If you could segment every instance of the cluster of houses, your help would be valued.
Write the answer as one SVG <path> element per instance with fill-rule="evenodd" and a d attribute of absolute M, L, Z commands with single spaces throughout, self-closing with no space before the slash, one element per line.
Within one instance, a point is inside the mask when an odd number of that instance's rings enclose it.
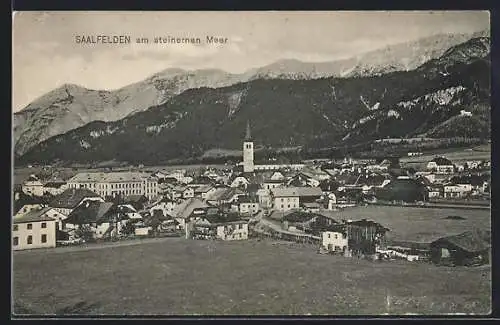
<path fill-rule="evenodd" d="M 384 235 L 388 228 L 368 220 L 334 220 L 322 212 L 379 200 L 415 202 L 439 197 L 452 198 L 489 193 L 489 178 L 478 172 L 490 162 L 471 162 L 466 164 L 467 173 L 457 173 L 457 167 L 444 157 L 437 157 L 428 163 L 427 170 L 413 173 L 401 168 L 397 158 L 389 158 L 381 161 L 344 159 L 339 161 L 316 161 L 300 164 L 254 164 L 253 142 L 248 124 L 243 145 L 243 163 L 231 168 L 201 168 L 195 171 L 180 170 L 165 170 L 105 172 L 82 172 L 65 181 L 59 180 L 42 181 L 33 175 L 14 191 L 13 246 L 14 250 L 48 247 L 80 239 L 91 240 L 117 238 L 123 236 L 139 236 L 162 233 L 176 233 L 192 239 L 244 240 L 249 238 L 251 229 L 262 229 L 277 236 L 320 242 L 324 250 L 347 255 L 372 254 L 382 247 Z M 282 224 L 277 229 L 273 223 L 262 224 L 262 219 L 277 220 Z"/>
<path fill-rule="evenodd" d="M 438 198 L 455 199 L 480 197 L 489 198 L 490 194 L 491 180 L 489 172 L 491 166 L 491 162 L 478 160 L 474 161 L 467 161 L 462 164 L 454 164 L 449 160 L 444 157 L 436 157 L 427 164 L 427 171 L 423 171 L 415 173 L 416 178 L 427 186 L 429 199 Z"/>

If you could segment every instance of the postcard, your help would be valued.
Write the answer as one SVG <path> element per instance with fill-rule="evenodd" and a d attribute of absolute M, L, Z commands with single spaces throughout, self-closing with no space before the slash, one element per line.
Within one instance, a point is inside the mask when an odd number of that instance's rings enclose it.
<path fill-rule="evenodd" d="M 12 317 L 100 316 L 105 317 L 142 316 L 263 316 L 486 315 L 491 313 L 491 95 L 490 16 L 488 11 L 143 11 L 19 11 L 13 13 L 13 92 L 12 115 L 13 170 L 11 247 L 12 251 Z"/>

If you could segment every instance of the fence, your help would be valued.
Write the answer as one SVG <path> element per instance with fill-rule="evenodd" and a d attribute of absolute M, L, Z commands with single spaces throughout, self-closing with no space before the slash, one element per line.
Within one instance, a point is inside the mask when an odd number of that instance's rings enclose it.
<path fill-rule="evenodd" d="M 281 240 L 290 241 L 298 243 L 313 244 L 318 244 L 321 242 L 321 238 L 316 236 L 301 234 L 295 234 L 287 232 L 282 232 L 270 229 L 266 232 L 262 231 L 253 230 L 249 233 L 250 237 L 264 239 L 268 239 Z"/>

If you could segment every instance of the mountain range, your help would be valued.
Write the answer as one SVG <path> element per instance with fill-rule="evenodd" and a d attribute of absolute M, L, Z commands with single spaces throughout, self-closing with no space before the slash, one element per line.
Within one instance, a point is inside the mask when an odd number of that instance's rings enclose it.
<path fill-rule="evenodd" d="M 14 150 L 16 156 L 21 156 L 34 146 L 47 139 L 70 131 L 94 121 L 110 122 L 119 120 L 152 107 L 165 103 L 174 97 L 190 89 L 225 87 L 260 79 L 306 80 L 329 77 L 339 77 L 346 78 L 379 75 L 396 71 L 409 71 L 432 59 L 439 57 L 449 48 L 472 38 L 489 35 L 488 31 L 472 34 L 440 34 L 414 41 L 389 46 L 351 58 L 328 62 L 308 63 L 290 59 L 282 60 L 263 67 L 253 69 L 241 74 L 233 74 L 215 69 L 188 71 L 180 69 L 167 69 L 144 80 L 113 91 L 88 89 L 74 84 L 66 84 L 40 97 L 21 110 L 15 113 L 13 123 Z"/>
<path fill-rule="evenodd" d="M 489 137 L 490 105 L 490 37 L 476 37 L 443 50 L 441 55 L 431 59 L 411 70 L 362 75 L 356 74 L 349 77 L 325 77 L 316 79 L 284 78 L 258 78 L 224 87 L 188 89 L 163 103 L 112 122 L 95 121 L 60 135 L 54 136 L 33 146 L 17 159 L 17 163 L 94 162 L 114 160 L 141 163 L 160 163 L 170 159 L 196 157 L 213 148 L 240 149 L 246 123 L 250 119 L 256 144 L 270 148 L 305 146 L 322 148 L 334 145 L 345 145 L 392 137 L 408 138 L 417 136 L 438 137 Z M 462 109 L 473 115 L 461 114 Z"/>

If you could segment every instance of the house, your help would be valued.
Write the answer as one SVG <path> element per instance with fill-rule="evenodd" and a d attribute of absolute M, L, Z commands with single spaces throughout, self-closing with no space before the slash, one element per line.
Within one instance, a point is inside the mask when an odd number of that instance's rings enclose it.
<path fill-rule="evenodd" d="M 449 184 L 444 186 L 444 197 L 447 198 L 461 198 L 470 195 L 472 192 L 472 185 L 470 184 Z"/>
<path fill-rule="evenodd" d="M 43 185 L 35 175 L 30 175 L 28 179 L 22 184 L 22 191 L 27 194 L 30 195 L 39 196 L 43 196 L 44 192 Z"/>
<path fill-rule="evenodd" d="M 154 172 L 151 176 L 156 178 L 159 180 L 157 181 L 162 181 L 167 177 L 167 173 L 165 172 L 159 171 Z"/>
<path fill-rule="evenodd" d="M 313 203 L 322 197 L 323 193 L 320 187 L 290 187 L 286 188 L 275 188 L 270 191 L 271 195 L 271 208 L 281 211 L 287 211 L 291 209 L 295 209 L 299 208 L 299 202 L 306 203 Z"/>
<path fill-rule="evenodd" d="M 65 221 L 65 225 L 70 229 L 75 229 L 84 226 L 90 227 L 94 234 L 94 238 L 105 238 L 114 236 L 118 234 L 124 225 L 125 217 L 120 214 L 116 204 L 110 202 L 90 201 L 86 201 L 74 209 L 68 216 Z"/>
<path fill-rule="evenodd" d="M 240 174 L 231 179 L 230 180 L 230 187 L 235 188 L 242 188 L 240 187 L 246 188 L 249 183 L 250 183 L 248 179 L 242 174 Z"/>
<path fill-rule="evenodd" d="M 104 202 L 104 199 L 94 192 L 88 189 L 84 188 L 79 189 L 75 188 L 69 188 L 60 194 L 54 197 L 52 201 L 47 205 L 50 207 L 55 209 L 63 214 L 68 215 L 78 206 L 84 202 L 89 201 L 97 201 Z"/>
<path fill-rule="evenodd" d="M 243 196 L 238 198 L 238 212 L 241 214 L 252 214 L 250 215 L 256 214 L 259 210 L 259 201 L 258 197 L 248 196 Z"/>
<path fill-rule="evenodd" d="M 220 176 L 214 173 L 207 172 L 203 175 L 195 177 L 191 183 L 191 185 L 212 185 L 221 178 L 220 177 Z"/>
<path fill-rule="evenodd" d="M 312 203 L 322 198 L 323 194 L 323 193 L 320 187 L 296 187 L 299 197 L 301 203 Z"/>
<path fill-rule="evenodd" d="M 270 190 L 264 189 L 260 189 L 254 194 L 258 197 L 259 201 L 259 206 L 264 209 L 272 208 L 271 207 L 271 203 Z"/>
<path fill-rule="evenodd" d="M 194 190 L 192 187 L 184 186 L 177 186 L 173 188 L 173 194 L 172 198 L 175 199 L 181 198 L 186 199 L 195 197 L 194 196 Z"/>
<path fill-rule="evenodd" d="M 12 239 L 12 244 L 13 250 L 19 250 L 39 248 L 48 248 L 56 246 L 56 219 L 53 218 L 48 214 L 54 212 L 53 209 L 47 208 L 37 210 L 33 210 L 20 216 L 13 218 Z"/>
<path fill-rule="evenodd" d="M 186 175 L 186 170 L 184 169 L 178 169 L 180 170 L 176 170 L 168 172 L 165 178 L 166 179 L 167 178 L 176 179 L 177 182 L 184 184 L 188 184 L 192 182 L 193 181 L 193 177 L 189 176 Z"/>
<path fill-rule="evenodd" d="M 336 209 L 337 201 L 337 197 L 335 193 L 332 192 L 328 194 L 328 210 L 334 210 Z"/>
<path fill-rule="evenodd" d="M 281 180 L 281 181 L 285 180 L 285 177 L 283 173 L 279 171 L 274 171 L 270 177 L 270 180 L 274 180 L 273 181 L 277 180 Z"/>
<path fill-rule="evenodd" d="M 44 183 L 46 184 L 43 184 L 43 190 L 42 188 L 43 193 L 48 193 L 55 196 L 63 192 L 63 191 L 67 189 L 67 183 L 64 181 L 58 180 L 60 181 L 57 180 L 53 181 L 49 181 Z"/>
<path fill-rule="evenodd" d="M 322 240 L 322 244 L 323 248 L 330 252 L 341 252 L 344 254 L 348 251 L 348 241 L 346 229 L 345 227 L 340 227 L 332 226 L 327 230 L 321 233 Z"/>
<path fill-rule="evenodd" d="M 28 212 L 32 210 L 39 210 L 47 205 L 44 200 L 40 197 L 32 195 L 25 194 L 24 192 L 17 192 L 14 194 L 14 198 L 13 213 L 16 215 L 20 215 Z"/>
<path fill-rule="evenodd" d="M 313 213 L 319 212 L 322 207 L 322 206 L 320 203 L 316 202 L 306 202 L 304 203 L 300 203 L 300 207 L 302 207 L 305 211 Z"/>
<path fill-rule="evenodd" d="M 186 238 L 197 239 L 208 239 L 231 240 L 244 240 L 248 239 L 248 222 L 240 219 L 235 216 L 228 215 L 226 216 L 218 214 L 210 216 L 206 216 L 198 220 L 189 223 L 186 227 Z"/>
<path fill-rule="evenodd" d="M 132 205 L 128 204 L 119 204 L 117 208 L 121 213 L 125 214 L 128 219 L 131 220 L 142 220 L 142 216 Z"/>
<path fill-rule="evenodd" d="M 455 167 L 451 161 L 450 160 L 443 157 L 436 157 L 427 164 L 427 169 L 433 171 L 437 172 L 435 173 L 446 174 L 453 173 L 455 169 Z"/>
<path fill-rule="evenodd" d="M 311 186 L 316 187 L 320 185 L 320 180 L 314 178 L 310 176 L 305 173 L 302 172 L 293 177 L 288 181 L 287 186 L 299 187 L 306 186 Z"/>
<path fill-rule="evenodd" d="M 225 204 L 230 204 L 237 201 L 239 196 L 246 195 L 243 191 L 237 188 L 228 187 L 220 187 L 215 191 L 207 196 L 207 203 L 218 206 Z"/>
<path fill-rule="evenodd" d="M 161 210 L 165 216 L 174 214 L 173 213 L 174 209 L 177 205 L 176 201 L 165 199 L 164 199 L 159 202 L 151 206 L 149 210 L 151 214 L 153 214 L 155 210 Z"/>
<path fill-rule="evenodd" d="M 265 179 L 267 180 L 263 180 L 262 185 L 263 188 L 269 190 L 274 188 L 281 187 L 284 185 L 284 180 L 282 179 Z"/>
<path fill-rule="evenodd" d="M 364 219 L 354 221 L 348 221 L 338 227 L 344 227 L 347 234 L 349 255 L 371 255 L 375 254 L 378 248 L 385 245 L 385 233 L 390 230 L 384 227 L 380 224 L 370 220 Z"/>
<path fill-rule="evenodd" d="M 299 193 L 297 188 L 275 188 L 270 191 L 271 201 L 271 208 L 282 212 L 287 211 L 293 209 L 299 209 Z"/>
<path fill-rule="evenodd" d="M 206 200 L 208 196 L 216 191 L 216 188 L 209 184 L 204 185 L 198 186 L 194 188 L 194 196 L 196 197 L 200 197 L 205 200 Z"/>
<path fill-rule="evenodd" d="M 472 116 L 472 112 L 464 110 L 461 110 L 460 112 L 460 116 L 472 117 L 470 116 Z"/>
<path fill-rule="evenodd" d="M 206 210 L 210 206 L 198 198 L 190 198 L 176 205 L 173 210 L 171 214 L 174 219 L 179 222 L 180 226 L 184 229 L 187 220 L 193 216 L 204 215 Z"/>
<path fill-rule="evenodd" d="M 145 216 L 143 224 L 147 227 L 154 232 L 159 231 L 166 230 L 167 228 L 171 228 L 170 226 L 174 225 L 174 229 L 176 225 L 180 225 L 180 223 L 174 220 L 170 219 L 170 216 L 165 216 L 161 210 L 156 210 L 152 213 Z"/>
<path fill-rule="evenodd" d="M 125 204 L 129 204 L 133 206 L 136 210 L 142 210 L 147 202 L 148 202 L 148 198 L 146 196 L 137 194 L 135 195 L 129 195 L 125 197 L 123 201 Z"/>
<path fill-rule="evenodd" d="M 441 198 L 444 197 L 444 186 L 437 184 L 436 185 L 432 185 L 428 186 L 428 191 L 429 199 L 437 198 Z"/>
<path fill-rule="evenodd" d="M 468 265 L 487 264 L 491 259 L 491 233 L 488 231 L 482 231 L 477 229 L 473 229 L 457 235 L 451 236 L 441 238 L 431 243 L 431 261 L 437 264 Z"/>
<path fill-rule="evenodd" d="M 331 180 L 326 180 L 321 182 L 319 186 L 324 193 L 332 193 L 332 192 L 337 190 L 340 184 L 335 180 L 333 179 L 329 179 Z"/>

